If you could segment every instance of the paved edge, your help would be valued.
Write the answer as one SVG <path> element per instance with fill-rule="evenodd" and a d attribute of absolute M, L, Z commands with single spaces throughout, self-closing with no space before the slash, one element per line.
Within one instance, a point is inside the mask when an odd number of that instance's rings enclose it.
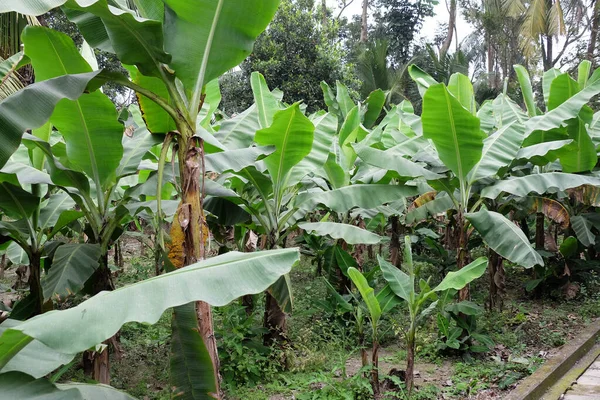
<path fill-rule="evenodd" d="M 600 336 L 600 320 L 596 320 L 591 323 L 581 334 L 566 345 L 553 357 L 547 361 L 531 375 L 523 380 L 504 400 L 537 400 L 542 399 L 545 393 L 554 385 L 581 359 L 585 356 L 594 345 L 598 336 Z"/>

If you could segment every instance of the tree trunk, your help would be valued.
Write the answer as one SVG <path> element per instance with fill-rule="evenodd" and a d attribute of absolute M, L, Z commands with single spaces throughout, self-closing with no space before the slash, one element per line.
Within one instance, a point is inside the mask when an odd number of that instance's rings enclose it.
<path fill-rule="evenodd" d="M 323 27 L 325 27 L 327 23 L 327 9 L 326 0 L 322 0 L 321 5 L 322 12 L 323 14 L 322 19 L 322 23 Z"/>
<path fill-rule="evenodd" d="M 490 311 L 496 309 L 501 312 L 503 306 L 502 297 L 505 291 L 505 274 L 503 264 L 503 258 L 491 249 L 489 251 L 489 263 L 488 261 L 490 283 L 489 304 Z"/>
<path fill-rule="evenodd" d="M 391 223 L 391 229 L 390 252 L 390 261 L 393 266 L 399 267 L 400 263 L 400 246 L 399 223 L 399 216 L 395 215 L 390 217 Z"/>
<path fill-rule="evenodd" d="M 536 216 L 536 232 L 535 241 L 536 249 L 539 250 L 544 250 L 545 248 L 545 243 L 544 218 L 544 214 L 542 213 L 537 213 Z"/>
<path fill-rule="evenodd" d="M 264 336 L 264 343 L 267 347 L 275 342 L 282 344 L 286 341 L 286 335 L 287 325 L 286 316 L 274 297 L 268 292 L 266 292 L 266 300 L 263 325 L 268 331 Z"/>
<path fill-rule="evenodd" d="M 184 232 L 183 250 L 185 266 L 193 264 L 205 258 L 205 245 L 209 234 L 202 206 L 203 197 L 201 183 L 204 164 L 203 146 L 201 139 L 193 137 L 193 132 L 180 128 L 181 135 L 179 139 L 179 157 L 182 193 L 182 198 L 178 218 L 174 223 L 179 223 Z M 200 301 L 195 304 L 198 323 L 198 331 L 207 349 L 212 361 L 217 395 L 220 399 L 219 359 L 213 323 L 211 306 L 207 303 Z"/>
<path fill-rule="evenodd" d="M 378 358 L 379 344 L 377 340 L 374 340 L 372 348 L 372 366 L 371 375 L 373 391 L 376 399 L 380 392 L 380 389 L 378 365 Z"/>
<path fill-rule="evenodd" d="M 543 56 L 543 60 L 544 70 L 546 71 L 552 68 L 553 67 L 552 63 L 553 59 L 553 38 L 551 35 L 547 35 L 549 36 L 546 36 L 546 42 L 545 46 L 542 47 Z"/>
<path fill-rule="evenodd" d="M 32 316 L 38 315 L 43 312 L 43 292 L 41 284 L 41 258 L 39 254 L 33 254 L 30 259 L 29 270 L 29 278 L 28 282 L 30 290 L 30 295 L 35 299 L 35 304 Z"/>
<path fill-rule="evenodd" d="M 494 49 L 491 42 L 491 34 L 486 30 L 487 57 L 488 67 L 488 80 L 490 88 L 496 88 L 496 78 L 494 70 L 495 57 L 494 54 Z"/>
<path fill-rule="evenodd" d="M 360 42 L 362 43 L 366 43 L 368 39 L 368 0 L 363 0 L 363 5 L 361 23 L 361 31 Z"/>
<path fill-rule="evenodd" d="M 440 49 L 439 55 L 440 59 L 446 56 L 451 44 L 453 39 L 456 22 L 457 8 L 457 0 L 450 0 L 449 17 L 448 26 L 448 30 L 446 38 L 443 43 Z"/>
<path fill-rule="evenodd" d="M 405 373 L 406 379 L 406 385 L 409 397 L 409 399 L 414 385 L 414 372 L 415 352 L 415 348 L 414 333 L 410 332 L 409 335 L 410 336 L 407 345 L 407 364 Z"/>
<path fill-rule="evenodd" d="M 596 0 L 594 1 L 593 12 L 592 23 L 591 27 L 590 38 L 588 45 L 586 57 L 589 61 L 594 62 L 594 54 L 596 49 L 596 45 L 598 34 L 599 29 L 600 17 L 599 9 L 600 1 Z"/>
<path fill-rule="evenodd" d="M 109 340 L 104 342 L 106 345 L 105 349 L 101 352 L 88 351 L 84 352 L 83 357 L 84 372 L 99 383 L 109 385 L 110 383 L 110 375 Z M 92 277 L 92 292 L 94 296 L 104 290 L 114 290 L 115 287 L 112 281 L 110 269 L 108 267 L 108 251 L 100 257 L 100 265 Z"/>
<path fill-rule="evenodd" d="M 0 279 L 4 279 L 5 270 L 6 266 L 6 256 L 4 253 L 0 258 Z"/>
<path fill-rule="evenodd" d="M 465 220 L 463 212 L 459 211 L 456 215 L 456 224 L 457 222 L 456 231 L 458 234 L 457 261 L 457 270 L 461 269 L 467 265 L 469 261 L 469 257 L 467 245 L 468 240 L 466 227 L 465 226 Z M 469 284 L 459 291 L 459 301 L 467 301 L 470 299 L 470 295 Z"/>

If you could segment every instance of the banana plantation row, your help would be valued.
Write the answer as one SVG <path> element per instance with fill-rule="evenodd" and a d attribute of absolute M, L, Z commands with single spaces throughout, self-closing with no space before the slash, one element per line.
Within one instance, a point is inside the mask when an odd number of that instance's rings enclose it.
<path fill-rule="evenodd" d="M 472 308 L 468 284 L 489 271 L 489 308 L 500 307 L 505 261 L 535 270 L 530 290 L 554 273 L 544 262 L 557 254 L 564 260 L 597 259 L 594 247 L 600 222 L 593 208 L 599 205 L 596 146 L 600 140 L 599 117 L 587 103 L 600 92 L 600 70 L 591 71 L 591 63 L 582 61 L 574 77 L 554 69 L 543 73 L 543 99 L 536 101 L 527 69 L 515 65 L 522 98 L 510 98 L 506 91 L 493 100 L 476 105 L 470 78 L 455 73 L 447 84 L 439 83 L 414 65 L 409 70 L 423 98 L 421 116 L 406 101 L 394 106 L 380 89 L 356 104 L 343 84 L 321 86 L 328 109 L 307 116 L 303 104 L 283 104 L 281 92 L 269 88 L 260 73 L 251 75 L 255 105 L 232 118 L 219 113 L 219 76 L 242 61 L 277 9 L 277 0 L 218 1 L 136 0 L 137 14 L 117 0 L 5 0 L 0 11 L 39 15 L 60 6 L 91 47 L 115 53 L 130 75 L 99 70 L 94 58 L 84 57 L 67 34 L 32 25 L 22 32 L 23 51 L 0 64 L 1 79 L 29 64 L 35 72 L 35 83 L 0 101 L 0 241 L 14 263 L 29 265 L 29 294 L 10 308 L 2 304 L 7 318 L 0 326 L 0 392 L 21 400 L 40 393 L 57 398 L 132 398 L 107 386 L 54 382 L 53 373 L 82 353 L 95 381 L 110 383 L 109 349 L 112 338 L 126 322 L 156 323 L 165 310 L 173 308 L 170 373 L 173 395 L 193 399 L 220 397 L 219 364 L 210 306 L 223 306 L 242 296 L 245 306 L 253 307 L 250 294 L 265 292 L 265 344 L 286 342 L 286 320 L 293 311 L 293 295 L 288 274 L 300 256 L 297 249 L 285 248 L 289 237 L 300 230 L 305 249 L 326 277 L 333 302 L 356 317 L 358 327 L 369 321 L 368 339 L 362 338 L 363 363 L 371 366 L 372 393 L 379 395 L 378 356 L 378 322 L 385 313 L 408 312 L 411 324 L 404 329 L 407 353 L 406 388 L 412 392 L 416 331 L 437 308 L 450 306 L 466 321 Z M 115 290 L 107 255 L 131 225 L 151 230 L 157 276 Z M 456 254 L 456 269 L 434 286 L 412 261 L 411 245 L 423 241 Z M 488 351 L 489 338 L 473 333 L 466 341 L 462 328 L 439 320 L 449 347 Z M 100 88 L 109 80 L 137 92 L 138 104 L 119 111 Z M 389 240 L 390 259 L 378 255 L 379 268 L 366 272 L 357 254 Z M 63 310 L 63 301 L 76 292 L 92 295 L 77 306 Z M 542 250 L 549 231 L 560 237 L 554 255 Z M 387 284 L 375 293 L 373 275 L 380 270 Z M 246 244 L 258 235 L 263 251 L 248 251 Z M 438 220 L 446 225 L 443 243 L 435 241 Z M 483 245 L 489 257 L 473 258 L 471 248 Z M 361 294 L 358 306 L 348 300 L 352 286 Z M 215 257 L 210 249 L 233 249 Z M 530 234 L 527 221 L 534 218 L 536 230 Z M 367 356 L 366 343 L 373 347 L 370 361 Z M 391 222 L 391 240 L 385 236 Z"/>

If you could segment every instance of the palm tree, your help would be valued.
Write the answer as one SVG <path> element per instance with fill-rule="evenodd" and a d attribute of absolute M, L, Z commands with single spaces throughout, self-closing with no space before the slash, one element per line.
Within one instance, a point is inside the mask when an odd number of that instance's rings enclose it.
<path fill-rule="evenodd" d="M 401 66 L 397 69 L 391 66 L 388 61 L 389 46 L 389 42 L 385 40 L 376 40 L 367 44 L 359 55 L 356 62 L 356 72 L 358 77 L 363 83 L 360 90 L 362 98 L 366 98 L 371 92 L 380 89 L 386 92 L 386 103 L 389 104 L 395 95 L 401 95 L 402 91 L 402 79 L 406 70 L 406 66 Z"/>

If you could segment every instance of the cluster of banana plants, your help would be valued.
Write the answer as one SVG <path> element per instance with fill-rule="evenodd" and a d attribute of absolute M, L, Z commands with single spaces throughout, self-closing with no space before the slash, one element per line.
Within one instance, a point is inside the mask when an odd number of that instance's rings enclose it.
<path fill-rule="evenodd" d="M 2 66 L 3 77 L 26 64 L 32 64 L 36 81 L 0 102 L 2 213 L 0 236 L 21 249 L 30 271 L 30 295 L 18 303 L 1 326 L 0 375 L 2 393 L 15 399 L 39 395 L 60 398 L 130 397 L 103 385 L 58 385 L 45 377 L 83 351 L 88 351 L 94 379 L 108 384 L 110 367 L 106 342 L 128 321 L 155 323 L 165 310 L 174 307 L 171 370 L 173 393 L 194 398 L 220 397 L 218 364 L 210 305 L 225 305 L 240 296 L 262 292 L 287 273 L 298 258 L 298 250 L 284 249 L 246 254 L 235 252 L 205 260 L 208 232 L 203 203 L 211 185 L 205 182 L 206 153 L 223 151 L 205 127 L 210 122 L 219 100 L 213 97 L 217 77 L 242 61 L 250 53 L 254 39 L 268 26 L 279 1 L 203 2 L 148 0 L 134 2 L 73 0 L 25 1 L 3 1 L 0 10 L 38 16 L 58 6 L 77 25 L 88 46 L 114 53 L 129 71 L 129 76 L 99 70 L 92 57 L 81 55 L 70 37 L 45 27 L 28 27 L 22 32 L 23 51 Z M 115 290 L 108 264 L 108 252 L 130 221 L 143 216 L 157 229 L 156 242 L 162 253 L 165 275 Z M 132 89 L 139 97 L 139 110 L 118 110 L 100 88 L 108 80 Z M 94 295 L 76 307 L 60 311 L 49 311 L 57 301 L 82 290 Z M 171 244 L 167 250 L 161 222 L 172 219 Z M 174 168 L 164 168 L 169 160 Z"/>
<path fill-rule="evenodd" d="M 95 380 L 109 384 L 108 342 L 127 321 L 155 323 L 166 309 L 173 307 L 171 377 L 174 395 L 195 398 L 220 398 L 219 365 L 211 307 L 224 305 L 239 297 L 265 292 L 265 344 L 284 342 L 293 300 L 289 271 L 299 257 L 297 250 L 285 248 L 300 229 L 338 298 L 351 292 L 353 283 L 364 298 L 373 331 L 372 384 L 377 392 L 377 324 L 383 312 L 406 300 L 412 324 L 406 329 L 406 344 L 414 357 L 415 329 L 435 306 L 436 291 L 459 290 L 459 305 L 469 300 L 469 283 L 484 273 L 485 258 L 471 262 L 471 248 L 478 238 L 487 247 L 491 308 L 503 290 L 503 260 L 537 271 L 531 288 L 550 274 L 544 264 L 564 258 L 567 268 L 576 268 L 582 254 L 595 261 L 600 223 L 594 208 L 600 204 L 596 166 L 600 116 L 586 104 L 600 92 L 600 69 L 592 73 L 589 62 L 581 63 L 576 78 L 554 69 L 543 74 L 544 113 L 536 103 L 529 76 L 523 67 L 515 66 L 523 99 L 513 99 L 505 92 L 478 106 L 468 77 L 456 73 L 445 86 L 414 66 L 408 68 L 424 99 L 421 116 L 406 101 L 386 109 L 386 93 L 377 90 L 356 104 L 345 85 L 321 85 L 328 109 L 308 115 L 302 103 L 284 104 L 282 93 L 268 87 L 264 77 L 255 72 L 250 79 L 256 104 L 234 117 L 217 113 L 220 101 L 218 78 L 250 54 L 254 40 L 268 25 L 278 5 L 278 0 L 211 1 L 207 0 L 5 0 L 0 10 L 38 16 L 58 6 L 78 27 L 89 48 L 112 52 L 121 60 L 129 75 L 100 70 L 90 51 L 80 51 L 67 35 L 41 26 L 26 27 L 22 35 L 23 51 L 0 65 L 1 78 L 29 63 L 35 72 L 35 83 L 0 101 L 0 243 L 29 268 L 29 294 L 10 309 L 9 319 L 0 324 L 0 391 L 24 399 L 36 392 L 59 398 L 129 397 L 107 386 L 57 384 L 46 377 L 84 351 Z M 131 224 L 143 222 L 154 230 L 152 245 L 157 277 L 125 287 L 114 288 L 107 254 Z M 432 290 L 426 281 L 418 282 L 408 241 L 405 254 L 405 274 L 400 268 L 400 236 L 406 234 L 413 240 L 443 238 L 438 248 L 456 256 L 451 268 L 464 272 L 453 274 Z M 391 225 L 391 263 L 379 257 L 379 267 L 389 285 L 376 297 L 363 270 L 364 253 L 385 242 L 388 220 Z M 139 104 L 119 111 L 100 88 L 109 80 L 136 92 Z M 51 311 L 63 299 L 79 291 L 93 296 L 72 309 Z M 209 259 L 210 237 L 219 244 L 221 255 Z M 251 297 L 244 297 L 244 305 L 252 309 Z M 528 228 L 534 216 L 535 236 Z M 565 238 L 559 249 L 558 233 Z"/>

